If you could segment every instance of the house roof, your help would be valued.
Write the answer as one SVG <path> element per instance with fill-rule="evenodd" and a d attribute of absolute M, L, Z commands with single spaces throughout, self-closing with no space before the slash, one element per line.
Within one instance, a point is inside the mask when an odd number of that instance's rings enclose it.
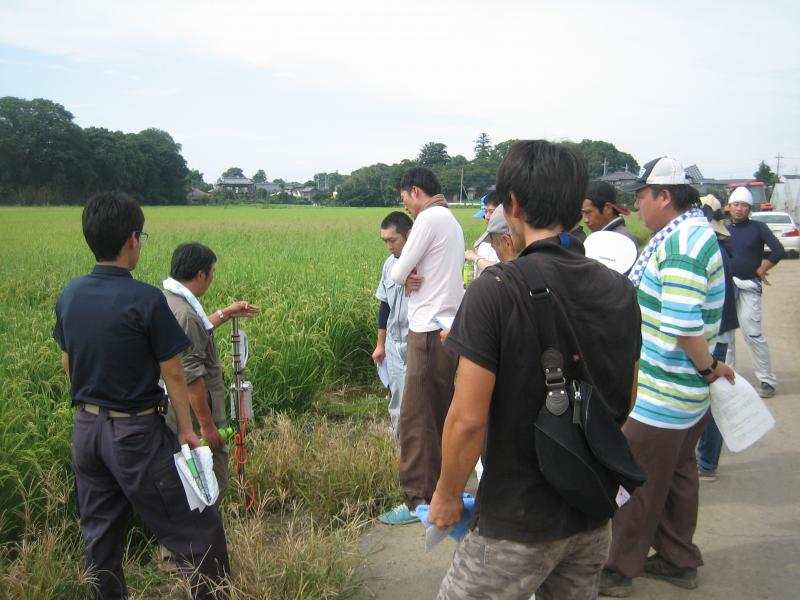
<path fill-rule="evenodd" d="M 252 185 L 252 180 L 248 178 L 244 177 L 220 177 L 220 185 Z"/>
<path fill-rule="evenodd" d="M 637 179 L 638 175 L 624 170 L 616 171 L 600 177 L 597 179 L 604 181 L 610 181 L 633 180 Z"/>

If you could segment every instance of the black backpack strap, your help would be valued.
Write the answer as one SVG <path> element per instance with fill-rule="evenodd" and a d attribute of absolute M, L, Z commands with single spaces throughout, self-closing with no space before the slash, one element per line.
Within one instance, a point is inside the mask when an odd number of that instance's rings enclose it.
<path fill-rule="evenodd" d="M 566 389 L 563 355 L 558 348 L 552 294 L 534 264 L 531 269 L 520 269 L 515 261 L 499 265 L 500 270 L 507 274 L 508 289 L 522 308 L 522 312 L 537 333 L 542 351 L 540 361 L 547 389 L 546 408 L 556 416 L 563 414 L 569 407 L 569 399 Z M 542 317 L 534 324 L 530 311 L 534 311 Z M 533 261 L 523 261 L 528 264 Z"/>

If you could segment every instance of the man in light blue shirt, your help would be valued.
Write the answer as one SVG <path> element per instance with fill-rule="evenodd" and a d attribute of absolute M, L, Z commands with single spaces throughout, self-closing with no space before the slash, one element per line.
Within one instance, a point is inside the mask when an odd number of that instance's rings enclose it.
<path fill-rule="evenodd" d="M 394 282 L 391 277 L 391 271 L 402 250 L 412 226 L 412 220 L 404 213 L 396 211 L 386 216 L 381 225 L 381 237 L 391 254 L 387 258 L 383 266 L 381 278 L 375 296 L 379 301 L 377 342 L 372 357 L 374 363 L 379 366 L 385 364 L 390 394 L 388 408 L 393 432 L 399 441 L 400 408 L 402 400 L 406 370 L 408 326 L 408 297 L 404 286 Z"/>

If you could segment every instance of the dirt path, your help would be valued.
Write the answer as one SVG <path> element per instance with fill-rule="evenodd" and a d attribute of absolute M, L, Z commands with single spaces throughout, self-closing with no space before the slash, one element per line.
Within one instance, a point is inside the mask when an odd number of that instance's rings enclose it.
<path fill-rule="evenodd" d="M 704 553 L 705 567 L 700 569 L 700 588 L 689 593 L 666 583 L 640 578 L 634 582 L 634 597 L 661 600 L 683 599 L 689 596 L 704 600 L 763 599 L 786 599 L 800 597 L 800 461 L 800 448 L 797 442 L 800 428 L 800 344 L 800 260 L 785 260 L 770 274 L 771 286 L 765 291 L 765 329 L 778 379 L 778 395 L 767 402 L 777 421 L 777 427 L 755 446 L 740 454 L 733 454 L 724 449 L 716 482 L 702 481 L 699 523 L 695 540 Z M 454 546 L 448 539 L 428 554 L 424 551 L 424 530 L 418 523 L 394 528 L 377 524 L 367 531 L 361 540 L 361 550 L 366 559 L 360 572 L 370 590 L 361 597 L 384 600 L 435 599 L 442 577 L 449 565 Z M 737 346 L 739 350 L 738 371 L 752 381 L 751 361 L 742 337 L 738 335 Z"/>

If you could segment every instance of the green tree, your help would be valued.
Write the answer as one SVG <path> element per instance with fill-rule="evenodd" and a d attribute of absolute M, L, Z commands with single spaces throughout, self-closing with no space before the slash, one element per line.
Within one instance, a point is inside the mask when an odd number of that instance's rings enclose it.
<path fill-rule="evenodd" d="M 12 97 L 2 97 L 0 101 L 0 192 L 5 196 L 16 195 L 19 201 L 26 197 L 38 202 L 59 201 L 80 201 L 93 177 L 88 150 L 81 128 L 73 122 L 73 115 L 61 105 L 45 99 L 28 100 Z"/>
<path fill-rule="evenodd" d="M 226 177 L 235 177 L 244 178 L 245 176 L 242 169 L 238 167 L 232 167 L 227 169 L 222 173 L 221 177 L 225 178 Z"/>
<path fill-rule="evenodd" d="M 773 186 L 780 181 L 778 178 L 768 165 L 763 161 L 761 161 L 756 172 L 753 175 L 756 180 L 762 182 L 767 186 Z"/>
<path fill-rule="evenodd" d="M 618 150 L 613 144 L 604 141 L 584 139 L 577 146 L 587 162 L 590 177 L 600 177 L 610 172 L 625 170 L 635 173 L 639 171 L 639 165 L 632 155 Z"/>
<path fill-rule="evenodd" d="M 496 161 L 499 167 L 499 163 L 503 161 L 511 146 L 518 140 L 514 139 L 510 139 L 496 144 L 492 150 L 492 159 Z"/>
<path fill-rule="evenodd" d="M 390 166 L 382 163 L 378 163 L 352 172 L 349 178 L 342 184 L 338 198 L 338 203 L 353 206 L 389 206 L 396 205 L 398 201 L 397 185 L 399 180 L 398 171 L 403 167 L 396 165 Z"/>
<path fill-rule="evenodd" d="M 141 173 L 142 177 L 137 194 L 144 203 L 161 204 L 186 203 L 186 198 L 185 182 L 188 171 L 185 159 L 181 156 L 181 145 L 176 143 L 168 132 L 154 128 L 148 128 L 132 136 L 135 145 L 141 153 L 143 158 Z"/>
<path fill-rule="evenodd" d="M 279 186 L 279 187 L 282 192 L 285 188 L 286 184 L 285 180 L 284 180 L 280 178 L 273 179 L 273 183 Z"/>
<path fill-rule="evenodd" d="M 120 190 L 129 193 L 135 193 L 139 184 L 139 173 L 142 161 L 141 153 L 133 147 L 127 135 L 119 131 L 111 131 L 104 128 L 89 127 L 83 130 L 84 139 L 89 149 L 92 179 L 88 186 L 87 193 L 105 190 Z"/>
<path fill-rule="evenodd" d="M 492 145 L 489 136 L 484 132 L 482 132 L 477 139 L 474 140 L 475 146 L 474 145 L 475 158 L 481 160 L 490 158 L 492 151 Z"/>
<path fill-rule="evenodd" d="M 267 181 L 267 177 L 263 169 L 258 169 L 252 178 L 253 183 L 264 183 Z"/>
<path fill-rule="evenodd" d="M 203 173 L 196 169 L 190 169 L 187 174 L 186 181 L 186 185 L 189 190 L 196 188 L 207 193 L 214 187 L 205 182 L 204 179 Z"/>
<path fill-rule="evenodd" d="M 434 142 L 429 142 L 422 146 L 416 161 L 421 165 L 430 168 L 437 166 L 448 164 L 450 158 L 448 154 L 446 144 Z"/>

